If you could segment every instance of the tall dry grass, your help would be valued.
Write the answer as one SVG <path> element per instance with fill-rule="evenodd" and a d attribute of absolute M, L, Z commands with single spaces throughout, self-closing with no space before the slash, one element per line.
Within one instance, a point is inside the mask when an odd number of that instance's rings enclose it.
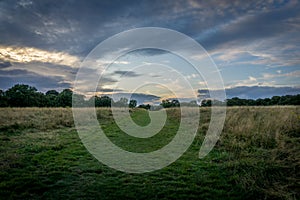
<path fill-rule="evenodd" d="M 222 152 L 226 157 L 220 157 L 211 158 L 210 162 L 220 163 L 219 167 L 224 170 L 228 170 L 234 178 L 235 184 L 240 186 L 251 193 L 257 193 L 267 199 L 295 199 L 299 198 L 300 163 L 300 106 L 274 106 L 270 107 L 228 107 L 224 127 L 219 141 L 214 150 Z M 11 132 L 18 130 L 35 129 L 42 130 L 41 134 L 48 133 L 43 131 L 65 127 L 73 127 L 74 125 L 71 108 L 0 108 L 0 133 Z M 197 150 L 203 139 L 210 121 L 210 108 L 200 108 L 200 125 L 198 130 L 197 145 Z M 97 118 L 100 120 L 112 120 L 112 114 L 109 108 L 97 108 Z M 178 121 L 181 116 L 178 108 L 167 109 L 168 116 Z M 186 108 L 191 110 L 185 117 L 195 114 L 193 108 Z"/>
<path fill-rule="evenodd" d="M 285 145 L 282 139 L 285 136 L 296 137 L 300 137 L 300 107 L 292 106 L 274 106 L 272 107 L 233 107 L 227 108 L 227 112 L 226 121 L 224 125 L 224 130 L 223 136 L 228 138 L 230 142 L 231 146 L 240 146 L 240 148 L 254 147 L 267 148 L 274 148 L 275 146 L 282 147 Z"/>
<path fill-rule="evenodd" d="M 298 194 L 297 185 L 299 186 L 300 174 L 300 111 L 300 107 L 292 106 L 273 106 L 271 107 L 231 107 L 227 109 L 227 114 L 222 135 L 218 144 L 219 148 L 224 149 L 231 154 L 231 160 L 227 163 L 230 169 L 235 172 L 236 180 L 236 184 L 240 185 L 244 188 L 254 193 L 259 192 L 264 193 L 265 199 L 297 199 Z"/>
<path fill-rule="evenodd" d="M 73 126 L 74 122 L 73 121 L 72 112 L 71 108 L 0 108 L 0 129 L 26 129 L 30 128 L 34 129 L 45 130 L 64 127 L 69 127 Z"/>

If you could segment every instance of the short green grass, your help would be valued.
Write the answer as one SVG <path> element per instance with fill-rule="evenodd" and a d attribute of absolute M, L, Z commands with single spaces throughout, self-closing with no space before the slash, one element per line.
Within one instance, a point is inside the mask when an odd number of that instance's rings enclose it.
<path fill-rule="evenodd" d="M 98 162 L 83 146 L 73 125 L 72 114 L 70 108 L 4 108 L 0 110 L 0 199 L 299 199 L 299 172 L 300 160 L 299 156 L 300 114 L 300 107 L 238 107 L 228 108 L 225 126 L 220 140 L 212 152 L 203 159 L 198 159 L 198 153 L 209 123 L 210 113 L 209 108 L 201 109 L 200 124 L 196 138 L 186 153 L 179 159 L 167 167 L 157 171 L 141 174 L 130 174 L 117 171 Z M 127 150 L 137 152 L 150 152 L 167 144 L 174 136 L 178 127 L 180 113 L 178 109 L 169 109 L 167 123 L 160 133 L 149 139 L 138 139 L 130 137 L 121 131 L 115 123 L 109 109 L 97 109 L 97 116 L 106 134 L 115 144 Z M 139 109 L 132 109 L 131 116 L 137 124 L 144 126 L 150 122 L 147 111 Z"/>

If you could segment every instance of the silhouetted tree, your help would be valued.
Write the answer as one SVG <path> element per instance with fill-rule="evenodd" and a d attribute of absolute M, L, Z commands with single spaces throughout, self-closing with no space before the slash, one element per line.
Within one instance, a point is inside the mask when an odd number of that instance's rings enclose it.
<path fill-rule="evenodd" d="M 176 99 L 174 99 L 171 101 L 172 107 L 179 107 L 180 105 L 179 101 Z"/>
<path fill-rule="evenodd" d="M 124 97 L 120 98 L 120 100 L 114 103 L 114 106 L 119 107 L 127 107 L 128 105 L 128 99 Z"/>
<path fill-rule="evenodd" d="M 89 101 L 89 106 L 102 107 L 111 107 L 112 100 L 111 98 L 107 96 L 103 96 L 99 97 L 98 96 L 94 96 L 90 98 Z"/>
<path fill-rule="evenodd" d="M 57 96 L 57 100 L 58 106 L 65 107 L 71 107 L 72 105 L 72 97 L 73 93 L 72 90 L 68 89 L 65 89 Z"/>
<path fill-rule="evenodd" d="M 179 107 L 180 106 L 180 102 L 176 99 L 171 99 L 173 100 L 169 99 L 164 99 L 166 100 L 162 100 L 162 103 L 160 105 L 165 108 L 175 107 Z"/>
<path fill-rule="evenodd" d="M 273 96 L 271 99 L 271 105 L 279 105 L 279 104 L 281 97 L 279 96 Z"/>
<path fill-rule="evenodd" d="M 212 106 L 212 100 L 208 99 L 204 99 L 203 101 L 202 99 L 201 106 L 205 107 L 209 107 Z"/>
<path fill-rule="evenodd" d="M 172 107 L 172 104 L 170 100 L 168 99 L 164 99 L 166 100 L 162 100 L 162 103 L 160 105 L 165 108 L 169 108 Z"/>
<path fill-rule="evenodd" d="M 59 92 L 55 90 L 50 90 L 46 92 L 46 95 L 51 95 L 58 96 L 59 94 Z"/>
<path fill-rule="evenodd" d="M 111 98 L 107 96 L 102 96 L 100 97 L 99 106 L 102 107 L 111 107 L 112 101 L 113 101 L 112 98 Z"/>
<path fill-rule="evenodd" d="M 193 107 L 198 107 L 199 105 L 198 106 L 197 101 L 193 100 L 194 101 L 186 102 L 182 102 L 181 101 L 180 106 Z"/>
<path fill-rule="evenodd" d="M 133 99 L 131 101 L 130 99 L 129 106 L 131 108 L 132 108 L 136 107 L 137 103 L 137 101 Z"/>
<path fill-rule="evenodd" d="M 6 96 L 4 91 L 2 90 L 0 90 L 0 107 L 7 107 L 8 105 L 7 97 Z"/>
<path fill-rule="evenodd" d="M 75 107 L 82 107 L 86 106 L 84 98 L 84 95 L 80 95 L 80 94 L 73 93 L 72 100 L 72 106 Z"/>
<path fill-rule="evenodd" d="M 18 84 L 14 86 L 6 91 L 5 94 L 6 95 L 9 106 L 16 107 L 29 107 L 38 106 L 38 101 L 37 97 L 38 97 L 37 89 L 34 87 L 28 85 L 22 84 Z"/>
<path fill-rule="evenodd" d="M 86 105 L 100 107 L 110 107 L 112 103 L 116 106 L 123 107 L 136 107 L 138 101 L 134 100 L 130 100 L 128 105 L 128 99 L 123 97 L 119 101 L 115 102 L 108 96 L 100 96 L 102 97 L 95 96 L 91 98 L 86 102 L 83 95 L 75 94 L 73 96 L 73 91 L 70 89 L 65 89 L 60 93 L 55 90 L 50 90 L 45 93 L 38 92 L 36 88 L 28 85 L 22 84 L 17 84 L 5 91 L 0 90 L 0 107 L 5 107 L 9 106 L 14 107 L 31 107 L 35 106 L 40 107 L 55 107 L 59 106 L 64 107 L 72 107 L 72 97 L 75 105 L 81 107 Z M 300 105 L 300 94 L 297 95 L 274 96 L 271 98 L 260 98 L 255 100 L 251 99 L 242 99 L 235 97 L 228 99 L 224 102 L 216 100 L 206 99 L 201 100 L 201 106 L 221 105 L 234 106 L 258 106 L 281 105 Z M 180 103 L 177 99 L 164 99 L 160 105 L 165 108 L 184 106 L 198 106 L 197 101 L 185 102 Z M 141 108 L 150 109 L 151 106 L 149 104 L 137 106 Z M 201 96 L 204 98 L 205 94 Z"/>
<path fill-rule="evenodd" d="M 138 106 L 138 108 L 142 108 L 148 110 L 152 107 L 148 104 L 142 104 Z"/>
<path fill-rule="evenodd" d="M 50 107 L 54 107 L 59 106 L 58 103 L 58 98 L 59 92 L 58 92 L 55 90 L 49 90 L 48 92 L 47 90 L 45 97 L 47 102 L 45 106 Z"/>

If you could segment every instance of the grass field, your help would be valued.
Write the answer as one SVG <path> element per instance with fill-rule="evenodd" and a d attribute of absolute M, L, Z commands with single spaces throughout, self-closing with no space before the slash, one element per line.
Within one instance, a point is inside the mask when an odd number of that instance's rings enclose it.
<path fill-rule="evenodd" d="M 73 123 L 72 112 L 71 108 L 0 108 L 0 199 L 300 199 L 299 191 L 300 175 L 300 107 L 290 106 L 280 107 L 228 107 L 225 125 L 220 139 L 214 149 L 203 159 L 198 158 L 199 150 L 209 124 L 210 116 L 210 108 L 201 108 L 200 125 L 195 140 L 186 153 L 179 159 L 167 167 L 150 173 L 136 174 L 123 173 L 110 168 L 97 161 L 85 148 L 80 141 Z M 115 123 L 109 109 L 97 109 L 97 115 L 98 119 L 108 137 L 117 145 L 127 150 L 137 152 L 149 152 L 162 147 L 171 141 L 178 127 L 180 114 L 178 109 L 167 109 L 168 117 L 166 125 L 158 135 L 147 140 L 135 139 L 122 132 Z M 150 122 L 146 110 L 134 109 L 130 115 L 137 124 L 145 125 Z"/>

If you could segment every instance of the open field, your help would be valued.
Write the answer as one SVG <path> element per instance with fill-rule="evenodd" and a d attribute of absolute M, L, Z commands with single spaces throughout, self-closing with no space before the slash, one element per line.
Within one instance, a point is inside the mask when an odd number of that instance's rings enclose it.
<path fill-rule="evenodd" d="M 181 158 L 166 168 L 153 172 L 141 174 L 130 174 L 117 171 L 98 162 L 83 146 L 76 132 L 70 108 L 0 108 L 0 199 L 300 199 L 299 191 L 300 175 L 300 107 L 292 106 L 272 107 L 228 107 L 225 125 L 220 139 L 211 153 L 203 159 L 198 158 L 199 150 L 209 124 L 210 114 L 210 108 L 201 108 L 200 126 L 194 142 Z M 179 109 L 167 109 L 168 117 L 166 125 L 159 134 L 147 140 L 141 139 L 135 139 L 122 132 L 115 123 L 109 109 L 97 109 L 97 117 L 106 134 L 115 144 L 129 151 L 142 152 L 149 152 L 160 148 L 171 141 L 177 129 L 180 116 Z M 146 125 L 149 121 L 147 111 L 135 108 L 131 114 L 133 119 L 137 124 Z"/>

